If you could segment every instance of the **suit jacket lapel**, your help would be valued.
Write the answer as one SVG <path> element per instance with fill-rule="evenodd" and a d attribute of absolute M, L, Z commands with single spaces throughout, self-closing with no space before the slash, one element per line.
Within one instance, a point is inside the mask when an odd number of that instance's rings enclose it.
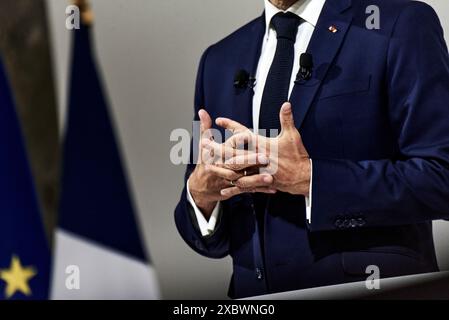
<path fill-rule="evenodd" d="M 347 10 L 351 7 L 351 0 L 328 0 L 325 4 L 307 50 L 308 53 L 312 54 L 314 62 L 314 69 L 312 79 L 304 83 L 296 84 L 292 92 L 290 99 L 294 111 L 295 125 L 300 128 L 313 101 L 334 59 L 342 44 L 346 34 L 351 24 L 353 17 L 351 10 Z M 329 27 L 333 27 L 338 31 L 332 32 Z"/>
<path fill-rule="evenodd" d="M 265 13 L 255 21 L 250 32 L 245 39 L 242 39 L 242 43 L 241 52 L 238 58 L 239 60 L 235 68 L 235 73 L 239 70 L 244 70 L 248 72 L 251 77 L 255 77 L 259 60 L 266 27 L 265 22 Z M 252 88 L 240 89 L 235 89 L 235 97 L 233 105 L 233 120 L 237 121 L 249 128 L 253 128 L 252 109 L 252 103 L 254 92 Z"/>

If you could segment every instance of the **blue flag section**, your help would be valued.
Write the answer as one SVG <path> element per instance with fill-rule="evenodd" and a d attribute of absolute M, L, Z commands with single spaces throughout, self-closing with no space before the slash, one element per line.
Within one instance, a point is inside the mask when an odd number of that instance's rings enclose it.
<path fill-rule="evenodd" d="M 0 58 L 0 299 L 29 299 L 36 300 L 47 299 L 49 290 L 50 254 L 43 226 L 37 197 L 25 149 L 24 141 L 4 67 Z"/>
<path fill-rule="evenodd" d="M 55 268 L 53 291 L 54 298 L 139 298 L 148 299 L 157 298 L 157 287 L 150 263 L 142 242 L 130 193 L 107 101 L 97 69 L 91 42 L 90 27 L 82 25 L 81 29 L 74 31 L 74 38 L 72 62 L 68 118 L 66 124 L 66 134 L 64 142 L 62 188 Z M 75 264 L 79 269 L 82 280 L 88 278 L 88 286 L 84 285 L 80 290 L 68 292 L 64 287 L 64 267 L 68 264 Z"/>
<path fill-rule="evenodd" d="M 68 117 L 64 147 L 62 185 L 62 196 L 60 206 L 59 226 L 63 229 L 98 242 L 144 261 L 147 259 L 139 235 L 132 202 L 129 193 L 112 123 L 92 52 L 89 34 L 91 28 L 83 26 L 80 30 L 75 31 L 74 49 L 72 61 L 70 95 Z"/>

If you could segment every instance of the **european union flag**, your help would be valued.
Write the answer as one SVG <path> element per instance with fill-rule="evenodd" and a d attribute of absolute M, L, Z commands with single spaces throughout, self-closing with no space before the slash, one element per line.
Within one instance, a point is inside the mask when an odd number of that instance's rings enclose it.
<path fill-rule="evenodd" d="M 151 299 L 158 298 L 158 287 L 155 276 L 140 236 L 134 208 L 127 182 L 114 129 L 107 102 L 94 58 L 90 36 L 91 28 L 83 24 L 80 29 L 74 31 L 74 41 L 71 76 L 69 110 L 64 144 L 62 186 L 59 225 L 56 238 L 56 251 L 52 295 L 56 299 Z M 67 291 L 65 267 L 72 264 L 79 273 L 74 272 L 69 290 Z"/>
<path fill-rule="evenodd" d="M 0 299 L 48 299 L 50 254 L 41 219 L 41 215 L 19 123 L 6 75 L 1 59 L 0 60 Z"/>

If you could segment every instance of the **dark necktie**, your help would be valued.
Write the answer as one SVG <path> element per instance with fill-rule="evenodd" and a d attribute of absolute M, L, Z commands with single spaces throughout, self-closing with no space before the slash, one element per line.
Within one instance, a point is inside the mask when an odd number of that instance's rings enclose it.
<path fill-rule="evenodd" d="M 296 39 L 298 28 L 303 20 L 295 14 L 289 13 L 278 13 L 273 17 L 271 22 L 277 34 L 277 44 L 275 56 L 269 71 L 262 98 L 259 120 L 259 129 L 276 129 L 280 130 L 280 125 L 279 114 L 282 104 L 288 100 L 288 96 L 291 77 L 294 60 L 294 46 Z M 268 198 L 267 194 L 259 193 L 255 193 L 253 197 L 259 231 L 261 248 L 264 248 L 264 215 Z M 263 260 L 264 258 L 264 250 L 262 249 Z"/>
<path fill-rule="evenodd" d="M 288 12 L 286 13 L 278 13 L 272 18 L 271 23 L 277 34 L 277 45 L 274 59 L 270 68 L 267 78 L 263 93 L 261 104 L 259 120 L 259 129 L 276 129 L 280 130 L 280 125 L 279 114 L 282 104 L 288 100 L 289 89 L 294 60 L 294 47 L 299 26 L 303 20 L 298 16 L 292 13 Z"/>

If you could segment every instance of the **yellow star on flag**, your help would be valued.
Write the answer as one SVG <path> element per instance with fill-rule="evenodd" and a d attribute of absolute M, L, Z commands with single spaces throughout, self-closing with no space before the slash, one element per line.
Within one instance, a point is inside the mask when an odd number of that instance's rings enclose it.
<path fill-rule="evenodd" d="M 19 291 L 23 293 L 24 295 L 29 296 L 32 294 L 31 290 L 28 284 L 29 280 L 37 274 L 36 270 L 32 267 L 23 267 L 19 258 L 15 254 L 12 258 L 10 268 L 6 269 L 0 270 L 0 279 L 4 280 L 6 283 L 5 295 L 8 299 L 12 297 L 15 293 Z"/>

